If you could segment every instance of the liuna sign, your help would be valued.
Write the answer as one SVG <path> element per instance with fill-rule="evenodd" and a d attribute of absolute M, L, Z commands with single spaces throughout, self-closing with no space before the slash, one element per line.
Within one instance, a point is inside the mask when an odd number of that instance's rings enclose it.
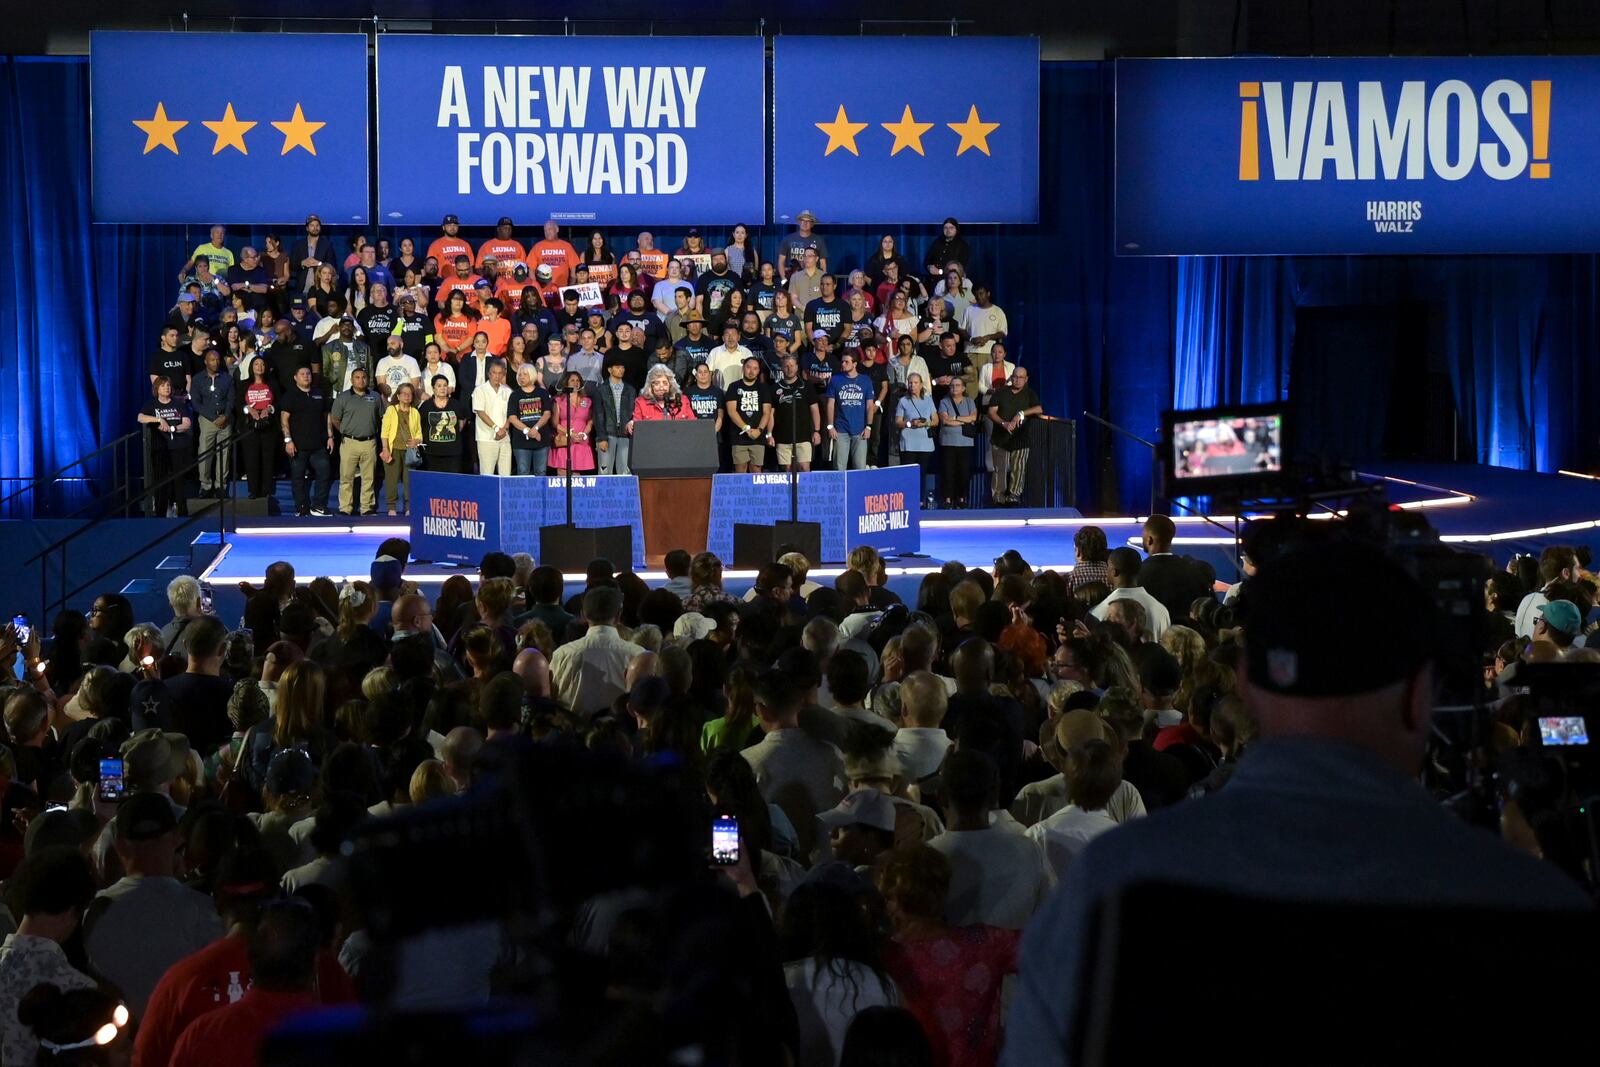
<path fill-rule="evenodd" d="M 1116 72 L 1116 242 L 1123 254 L 1466 253 L 1547 252 L 1594 249 L 1600 235 L 1600 60 L 1585 57 L 1161 60 L 1118 62 Z"/>

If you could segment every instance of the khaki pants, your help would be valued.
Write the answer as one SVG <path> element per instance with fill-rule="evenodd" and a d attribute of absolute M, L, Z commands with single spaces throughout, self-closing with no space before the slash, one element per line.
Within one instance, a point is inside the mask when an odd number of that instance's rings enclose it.
<path fill-rule="evenodd" d="M 340 443 L 339 456 L 339 511 L 354 514 L 352 505 L 353 493 L 353 479 L 359 473 L 361 480 L 361 512 L 372 511 L 376 506 L 375 490 L 377 465 L 377 444 L 376 440 L 358 441 L 346 438 Z"/>
<path fill-rule="evenodd" d="M 199 453 L 203 454 L 215 445 L 221 445 L 208 455 L 203 455 L 199 462 L 199 474 L 202 492 L 228 487 L 231 470 L 231 446 L 232 425 L 220 428 L 211 420 L 196 415 L 195 422 L 199 429 L 198 442 Z"/>
<path fill-rule="evenodd" d="M 496 441 L 477 441 L 479 463 L 479 474 L 488 475 L 496 474 L 508 476 L 512 474 L 512 453 L 509 437 Z"/>

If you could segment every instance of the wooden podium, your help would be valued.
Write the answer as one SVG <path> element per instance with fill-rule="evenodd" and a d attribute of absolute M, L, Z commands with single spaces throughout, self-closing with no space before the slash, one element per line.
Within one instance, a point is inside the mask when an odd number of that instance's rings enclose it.
<path fill-rule="evenodd" d="M 636 421 L 630 467 L 638 479 L 647 565 L 660 566 L 667 552 L 680 547 L 692 555 L 706 550 L 713 476 L 718 468 L 717 444 L 714 420 Z"/>

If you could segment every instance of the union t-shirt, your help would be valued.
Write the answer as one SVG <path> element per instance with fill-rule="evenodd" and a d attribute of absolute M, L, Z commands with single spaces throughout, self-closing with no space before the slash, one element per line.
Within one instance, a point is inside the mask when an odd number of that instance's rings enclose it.
<path fill-rule="evenodd" d="M 834 400 L 833 425 L 840 434 L 859 435 L 866 426 L 866 409 L 868 400 L 875 394 L 872 383 L 868 376 L 858 373 L 852 377 L 841 373 L 833 374 L 828 386 L 828 396 Z"/>

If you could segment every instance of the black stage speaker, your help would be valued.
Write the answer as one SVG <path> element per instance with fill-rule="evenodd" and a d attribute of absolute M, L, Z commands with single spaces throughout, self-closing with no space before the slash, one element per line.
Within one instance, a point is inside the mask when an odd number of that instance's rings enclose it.
<path fill-rule="evenodd" d="M 741 569 L 756 569 L 777 559 L 782 546 L 791 545 L 815 565 L 821 562 L 821 523 L 780 521 L 772 524 L 734 524 L 734 567 Z"/>
<path fill-rule="evenodd" d="M 632 526 L 615 526 L 595 528 L 579 528 L 565 525 L 543 526 L 540 530 L 538 561 L 541 565 L 554 566 L 566 573 L 582 573 L 593 559 L 608 559 L 617 569 L 632 569 Z"/>

